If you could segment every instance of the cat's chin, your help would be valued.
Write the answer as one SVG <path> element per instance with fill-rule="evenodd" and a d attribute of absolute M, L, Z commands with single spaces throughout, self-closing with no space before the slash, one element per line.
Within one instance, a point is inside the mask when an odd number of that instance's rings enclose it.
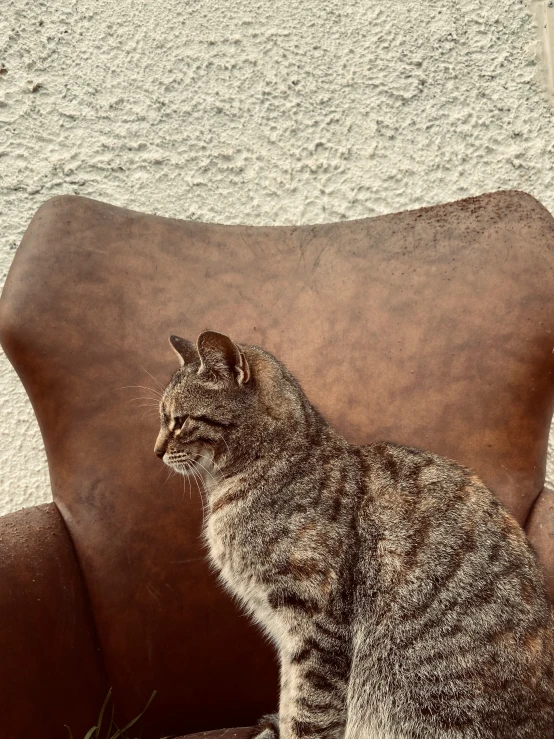
<path fill-rule="evenodd" d="M 190 467 L 190 463 L 187 465 L 179 463 L 166 462 L 167 466 L 174 471 L 184 476 L 188 476 L 191 474 Z"/>

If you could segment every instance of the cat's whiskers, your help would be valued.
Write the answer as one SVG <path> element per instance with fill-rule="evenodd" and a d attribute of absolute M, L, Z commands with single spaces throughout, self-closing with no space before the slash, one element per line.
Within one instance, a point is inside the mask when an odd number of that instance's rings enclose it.
<path fill-rule="evenodd" d="M 170 456 L 168 461 L 171 463 L 175 463 L 188 462 L 192 461 L 190 455 L 183 452 L 182 453 L 174 454 Z"/>
<path fill-rule="evenodd" d="M 196 460 L 195 459 L 195 464 L 199 465 L 205 473 L 211 477 L 216 485 L 218 481 L 215 477 L 200 461 Z"/>
<path fill-rule="evenodd" d="M 119 388 L 119 390 L 128 389 L 141 389 L 146 390 L 153 393 L 161 400 L 163 395 L 158 389 L 152 388 L 148 386 L 136 385 L 132 385 L 128 386 L 123 386 Z"/>
<path fill-rule="evenodd" d="M 157 474 L 158 477 L 165 469 L 165 465 L 161 465 L 159 470 Z"/>
<path fill-rule="evenodd" d="M 186 493 L 186 487 L 188 480 L 188 474 L 184 474 L 182 475 L 183 481 L 183 501 Z M 189 498 L 190 500 L 192 496 L 190 482 L 189 485 Z M 187 469 L 186 464 L 185 462 L 185 470 Z"/>
<path fill-rule="evenodd" d="M 180 463 L 188 463 L 194 466 L 196 464 L 200 466 L 204 472 L 212 478 L 215 483 L 219 482 L 216 476 L 203 464 L 197 460 L 193 459 L 186 453 L 182 452 L 182 453 L 172 456 L 169 461 L 172 463 L 182 464 Z M 206 455 L 197 455 L 202 459 L 206 460 L 208 464 L 212 464 L 216 467 L 219 474 L 224 478 L 222 471 L 214 460 Z"/>
<path fill-rule="evenodd" d="M 202 525 L 204 528 L 206 517 L 206 511 L 202 492 L 203 488 L 203 484 L 201 479 L 195 471 L 194 468 L 194 463 L 190 462 L 190 471 L 196 481 L 201 503 L 202 509 L 202 521 L 203 521 Z"/>
<path fill-rule="evenodd" d="M 200 459 L 205 459 L 208 464 L 209 465 L 213 465 L 217 472 L 223 477 L 224 477 L 223 473 L 220 467 L 215 460 L 213 455 L 209 456 L 205 454 L 200 454 L 198 455 Z"/>
<path fill-rule="evenodd" d="M 148 410 L 147 412 L 142 414 L 141 419 L 142 420 L 150 413 Z M 156 413 L 156 418 L 158 418 L 158 416 Z M 148 417 L 152 418 L 152 416 L 150 416 Z"/>
<path fill-rule="evenodd" d="M 149 396 L 139 396 L 130 399 L 124 402 L 129 403 L 130 403 L 134 401 L 143 400 L 147 400 L 153 402 L 151 403 L 156 403 L 156 404 L 159 408 L 159 404 L 156 399 Z"/>
<path fill-rule="evenodd" d="M 171 477 L 177 474 L 179 474 L 171 467 L 169 467 L 169 472 L 165 480 L 164 485 L 167 483 L 170 478 Z"/>
<path fill-rule="evenodd" d="M 148 391 L 154 393 L 154 397 L 147 395 L 138 396 L 128 399 L 124 404 L 134 403 L 136 408 L 147 408 L 155 413 L 156 416 L 159 416 L 160 404 L 162 397 L 154 388 L 143 386 L 125 386 L 119 389 L 134 388 L 140 388 Z M 141 422 L 148 414 L 148 412 L 142 414 L 140 418 Z M 143 402 L 136 402 L 138 401 L 145 401 Z"/>
<path fill-rule="evenodd" d="M 208 460 L 208 462 L 214 466 L 217 470 L 223 479 L 225 479 L 225 476 L 221 468 L 215 460 L 214 456 L 210 457 L 206 455 L 199 455 L 201 459 L 202 458 Z"/>
<path fill-rule="evenodd" d="M 145 372 L 150 376 L 159 387 L 161 389 L 162 393 L 165 391 L 165 388 L 161 382 L 156 378 L 147 370 L 142 366 L 138 366 Z"/>

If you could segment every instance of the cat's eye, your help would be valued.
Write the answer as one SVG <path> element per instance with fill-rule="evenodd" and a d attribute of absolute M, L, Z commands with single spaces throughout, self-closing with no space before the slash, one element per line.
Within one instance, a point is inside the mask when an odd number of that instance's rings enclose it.
<path fill-rule="evenodd" d="M 185 421 L 185 417 L 177 416 L 176 418 L 175 416 L 173 420 L 174 424 L 174 430 L 176 430 L 181 429 Z"/>

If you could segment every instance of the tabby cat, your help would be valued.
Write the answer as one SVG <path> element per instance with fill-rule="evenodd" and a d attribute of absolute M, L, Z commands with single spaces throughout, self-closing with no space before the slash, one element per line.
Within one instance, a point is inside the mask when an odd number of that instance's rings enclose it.
<path fill-rule="evenodd" d="M 160 433 L 154 451 L 175 471 L 202 477 L 208 504 L 205 530 L 210 556 L 226 585 L 268 634 L 279 652 L 281 675 L 279 715 L 264 717 L 252 735 L 258 739 L 471 739 L 552 739 L 554 735 L 554 638 L 551 608 L 537 559 L 520 526 L 473 473 L 454 462 L 417 449 L 384 442 L 353 446 L 331 428 L 310 403 L 296 380 L 278 360 L 258 347 L 235 343 L 222 334 L 205 330 L 195 343 L 172 335 L 170 341 L 182 362 L 162 396 Z"/>

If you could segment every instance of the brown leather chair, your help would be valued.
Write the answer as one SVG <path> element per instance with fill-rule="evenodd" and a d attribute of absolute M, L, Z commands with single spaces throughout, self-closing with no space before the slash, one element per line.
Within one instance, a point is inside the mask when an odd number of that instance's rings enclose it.
<path fill-rule="evenodd" d="M 457 459 L 475 469 L 525 526 L 546 570 L 550 592 L 554 593 L 554 494 L 544 488 L 546 450 L 554 396 L 554 220 L 530 195 L 502 192 L 443 206 L 371 219 L 316 226 L 263 228 L 208 225 L 139 214 L 83 198 L 62 196 L 46 202 L 33 219 L 18 250 L 0 301 L 0 338 L 32 401 L 48 454 L 54 502 L 0 518 L 0 735 L 5 739 L 66 738 L 65 723 L 78 739 L 92 726 L 108 687 L 112 686 L 120 723 L 138 714 L 155 688 L 159 693 L 142 721 L 144 739 L 218 729 L 209 736 L 237 739 L 245 734 L 221 728 L 248 725 L 277 704 L 277 678 L 272 650 L 219 586 L 207 563 L 201 538 L 202 510 L 198 490 L 184 490 L 182 478 L 171 477 L 152 451 L 158 427 L 156 409 L 130 399 L 155 392 L 127 387 L 164 385 L 177 365 L 166 338 L 173 332 L 193 339 L 206 326 L 270 350 L 286 363 L 327 418 L 354 443 L 389 439 L 426 448 Z"/>

